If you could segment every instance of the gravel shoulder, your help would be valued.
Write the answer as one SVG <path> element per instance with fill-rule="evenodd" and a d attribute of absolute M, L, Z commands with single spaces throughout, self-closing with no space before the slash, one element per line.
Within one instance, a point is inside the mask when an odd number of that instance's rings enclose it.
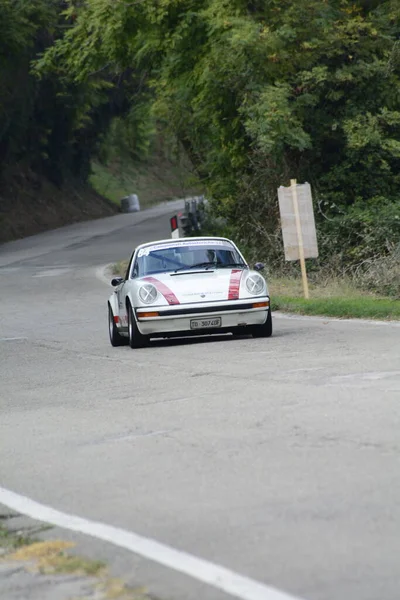
<path fill-rule="evenodd" d="M 120 579 L 111 577 L 108 568 L 104 562 L 87 558 L 78 553 L 76 543 L 56 537 L 53 528 L 42 524 L 38 524 L 28 518 L 15 513 L 3 512 L 0 516 L 0 597 L 4 600 L 106 600 L 145 600 L 149 598 L 144 590 L 128 588 Z"/>

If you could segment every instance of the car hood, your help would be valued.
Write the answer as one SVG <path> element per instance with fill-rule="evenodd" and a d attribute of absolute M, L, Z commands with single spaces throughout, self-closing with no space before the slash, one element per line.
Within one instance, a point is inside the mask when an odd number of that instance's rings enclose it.
<path fill-rule="evenodd" d="M 148 277 L 141 278 L 141 282 L 151 282 L 156 286 L 159 292 L 167 300 L 169 304 L 177 304 L 231 300 L 237 299 L 241 296 L 240 291 L 246 278 L 251 272 L 247 269 L 238 269 L 222 268 L 222 269 L 181 272 L 175 273 L 158 273 Z"/>

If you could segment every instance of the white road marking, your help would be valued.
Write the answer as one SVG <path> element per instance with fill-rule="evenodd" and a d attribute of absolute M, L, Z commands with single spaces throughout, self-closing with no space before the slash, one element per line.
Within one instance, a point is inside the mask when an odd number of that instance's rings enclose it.
<path fill-rule="evenodd" d="M 357 379 L 371 381 L 394 377 L 398 377 L 400 375 L 400 371 L 392 371 L 388 372 L 357 372 L 339 376 L 332 377 L 331 380 L 337 381 L 339 382 L 348 380 Z"/>
<path fill-rule="evenodd" d="M 60 276 L 65 274 L 71 271 L 71 268 L 63 267 L 59 268 L 53 268 L 45 270 L 41 270 L 31 276 L 35 278 L 51 277 Z"/>
<path fill-rule="evenodd" d="M 208 584 L 242 600 L 301 600 L 279 590 L 238 574 L 225 568 L 153 540 L 125 530 L 65 513 L 59 511 L 1 487 L 0 488 L 0 503 L 17 512 L 28 516 L 34 519 L 73 531 L 86 534 L 98 539 L 106 541 L 179 572 L 186 574 L 197 580 Z"/>
<path fill-rule="evenodd" d="M 27 340 L 27 338 L 25 337 L 3 337 L 5 338 L 0 338 L 0 341 L 16 341 Z"/>
<path fill-rule="evenodd" d="M 400 371 L 383 372 L 359 372 L 338 376 L 332 376 L 323 384 L 328 387 L 333 387 L 345 385 L 348 387 L 363 387 L 372 386 L 376 382 L 378 385 L 384 379 L 389 381 L 389 387 L 386 389 L 393 391 L 400 390 L 399 383 L 400 385 Z"/>
<path fill-rule="evenodd" d="M 113 436 L 100 438 L 79 443 L 78 446 L 93 446 L 116 443 L 135 440 L 137 439 L 151 437 L 161 435 L 172 432 L 176 432 L 176 429 L 168 429 L 166 430 L 161 430 L 138 433 L 126 433 Z"/>
<path fill-rule="evenodd" d="M 16 272 L 20 270 L 20 267 L 1 267 L 0 265 L 0 275 L 3 274 L 7 275 L 7 274 Z"/>

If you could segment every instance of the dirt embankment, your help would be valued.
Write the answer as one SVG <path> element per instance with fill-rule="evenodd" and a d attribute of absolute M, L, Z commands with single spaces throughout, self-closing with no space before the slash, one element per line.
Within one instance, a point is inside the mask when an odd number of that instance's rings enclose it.
<path fill-rule="evenodd" d="M 90 186 L 69 180 L 63 187 L 59 188 L 27 169 L 21 170 L 11 173 L 0 183 L 0 243 L 24 237 L 47 230 L 76 222 L 109 216 L 117 212 L 117 207 L 94 191 Z"/>

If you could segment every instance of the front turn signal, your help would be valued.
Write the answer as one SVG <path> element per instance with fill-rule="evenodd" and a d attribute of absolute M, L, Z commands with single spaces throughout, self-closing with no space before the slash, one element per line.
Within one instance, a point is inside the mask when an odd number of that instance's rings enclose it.
<path fill-rule="evenodd" d="M 269 307 L 269 301 L 265 301 L 261 302 L 253 303 L 253 308 L 264 308 Z"/>

